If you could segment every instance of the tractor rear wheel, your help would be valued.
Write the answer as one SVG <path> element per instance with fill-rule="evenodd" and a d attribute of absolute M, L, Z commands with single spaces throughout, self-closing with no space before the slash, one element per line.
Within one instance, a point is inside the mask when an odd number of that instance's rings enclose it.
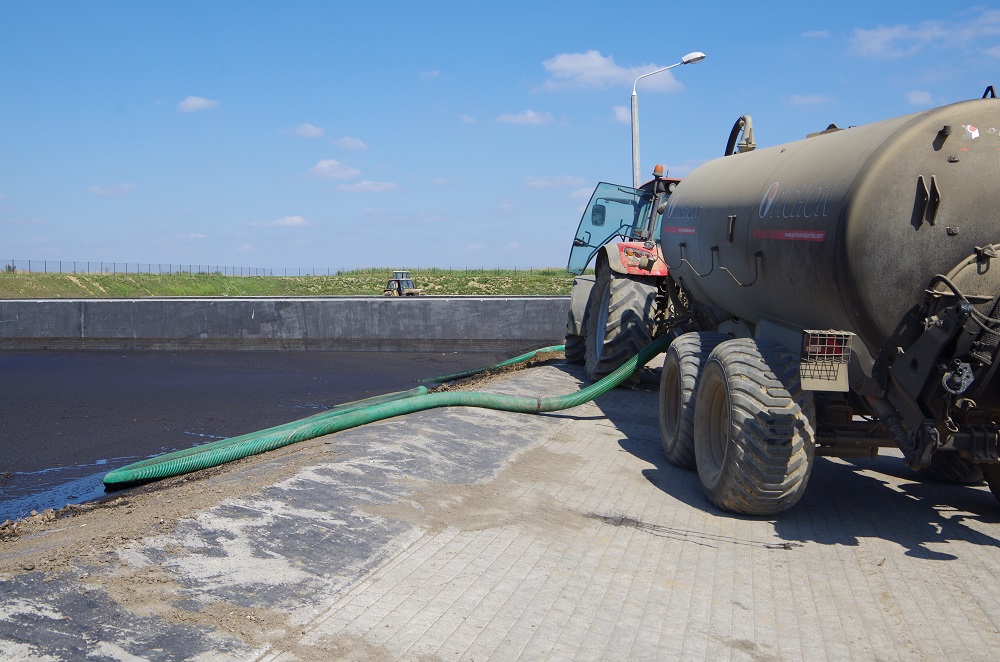
<path fill-rule="evenodd" d="M 695 397 L 703 364 L 716 346 L 729 339 L 728 335 L 720 333 L 701 333 L 693 332 L 681 335 L 675 339 L 667 350 L 662 370 L 659 394 L 659 427 L 661 442 L 667 458 L 673 465 L 686 469 L 695 469 L 694 430 Z"/>
<path fill-rule="evenodd" d="M 694 415 L 694 446 L 699 479 L 707 496 L 716 506 L 731 512 L 750 515 L 768 515 L 783 512 L 799 501 L 807 485 L 815 453 L 814 407 L 811 392 L 801 390 L 796 357 L 777 344 L 754 339 L 737 339 L 721 343 L 713 350 L 704 366 L 697 391 Z"/>
<path fill-rule="evenodd" d="M 966 485 L 978 485 L 984 481 L 984 472 L 980 465 L 953 452 L 946 452 L 942 451 L 932 455 L 930 465 L 920 472 L 923 478 L 936 481 Z"/>
<path fill-rule="evenodd" d="M 585 372 L 588 379 L 595 381 L 607 376 L 651 343 L 657 290 L 655 279 L 623 275 L 613 271 L 605 260 L 599 260 L 587 324 Z M 633 384 L 637 382 L 638 371 L 630 380 Z"/>
<path fill-rule="evenodd" d="M 594 276 L 579 276 L 574 279 L 571 294 L 570 308 L 567 321 L 567 331 L 565 339 L 565 358 L 569 363 L 584 364 L 586 355 L 586 333 L 589 316 L 590 300 L 594 285 Z"/>

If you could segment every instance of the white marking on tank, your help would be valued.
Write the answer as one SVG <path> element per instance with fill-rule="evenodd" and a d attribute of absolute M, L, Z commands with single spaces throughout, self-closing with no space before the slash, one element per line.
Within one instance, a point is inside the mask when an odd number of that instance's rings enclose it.
<path fill-rule="evenodd" d="M 779 189 L 779 181 L 774 181 L 762 198 L 759 208 L 759 216 L 761 219 L 766 218 L 768 214 Z"/>
<path fill-rule="evenodd" d="M 759 218 L 810 218 L 827 217 L 830 190 L 829 186 L 817 185 L 808 185 L 800 187 L 790 187 L 782 189 L 778 181 L 774 181 L 764 194 L 759 205 L 758 212 Z"/>

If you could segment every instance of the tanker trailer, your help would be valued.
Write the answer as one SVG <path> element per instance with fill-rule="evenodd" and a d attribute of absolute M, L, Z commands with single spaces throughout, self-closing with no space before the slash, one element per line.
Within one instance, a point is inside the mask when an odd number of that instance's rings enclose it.
<path fill-rule="evenodd" d="M 970 482 L 984 479 L 999 499 L 998 433 L 1000 420 L 1000 210 L 997 196 L 1000 174 L 1000 101 L 985 97 L 863 126 L 828 130 L 796 142 L 723 157 L 704 164 L 682 180 L 663 211 L 660 236 L 676 313 L 692 316 L 697 329 L 678 335 L 665 356 L 660 393 L 660 433 L 666 456 L 676 465 L 696 469 L 708 499 L 723 509 L 746 514 L 775 514 L 796 504 L 806 487 L 815 455 L 874 458 L 880 447 L 899 447 L 907 467 Z"/>

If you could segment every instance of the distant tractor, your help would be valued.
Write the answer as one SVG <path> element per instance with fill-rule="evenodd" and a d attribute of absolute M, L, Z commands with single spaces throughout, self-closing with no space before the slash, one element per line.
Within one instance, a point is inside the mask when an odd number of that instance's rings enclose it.
<path fill-rule="evenodd" d="M 425 290 L 416 287 L 409 271 L 394 271 L 391 279 L 389 279 L 383 291 L 383 296 L 420 296 L 425 295 Z"/>

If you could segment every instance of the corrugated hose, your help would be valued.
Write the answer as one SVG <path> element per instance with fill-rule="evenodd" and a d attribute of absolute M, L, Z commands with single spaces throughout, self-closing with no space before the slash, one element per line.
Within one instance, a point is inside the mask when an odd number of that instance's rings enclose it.
<path fill-rule="evenodd" d="M 428 393 L 425 386 L 340 405 L 321 413 L 300 420 L 136 462 L 110 472 L 102 479 L 106 489 L 113 490 L 208 468 L 292 444 L 393 417 L 434 408 L 456 406 L 477 407 L 520 413 L 543 413 L 573 408 L 596 398 L 616 387 L 638 369 L 668 347 L 671 336 L 662 336 L 606 377 L 575 393 L 555 397 L 533 398 L 474 392 L 455 391 Z M 427 382 L 443 382 L 528 360 L 539 353 L 562 351 L 565 347 L 558 345 L 539 349 L 486 368 L 420 380 Z"/>

